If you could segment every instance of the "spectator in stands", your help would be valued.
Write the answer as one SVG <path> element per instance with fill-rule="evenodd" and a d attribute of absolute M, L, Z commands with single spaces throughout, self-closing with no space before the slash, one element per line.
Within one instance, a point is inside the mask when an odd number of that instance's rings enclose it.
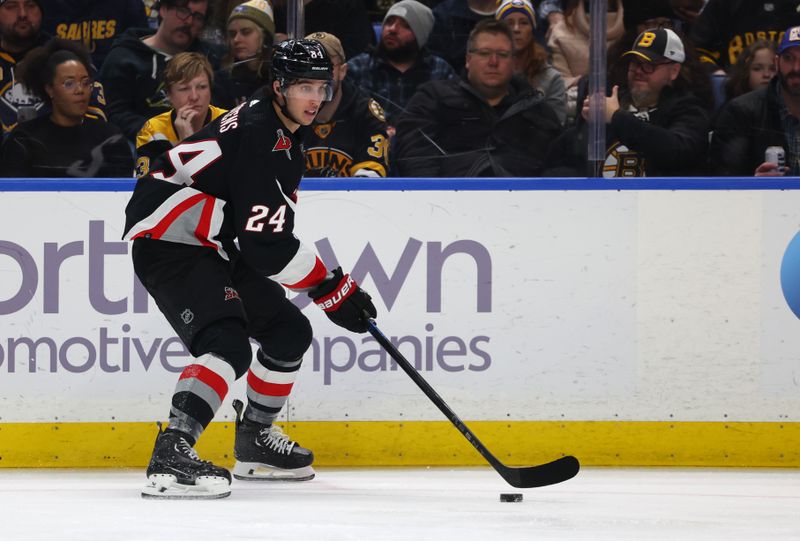
<path fill-rule="evenodd" d="M 701 59 L 726 72 L 748 45 L 757 39 L 766 39 L 776 43 L 780 41 L 782 32 L 788 25 L 792 26 L 800 24 L 800 13 L 797 9 L 798 2 L 794 0 L 773 0 L 766 2 L 719 0 L 709 0 L 705 8 L 699 16 L 691 31 L 690 37 L 701 54 Z"/>
<path fill-rule="evenodd" d="M 132 177 L 133 161 L 129 145 L 116 127 L 104 121 L 86 117 L 93 86 L 91 61 L 88 52 L 79 43 L 54 39 L 43 46 L 30 52 L 21 64 L 19 76 L 21 83 L 50 106 L 51 114 L 22 123 L 13 130 L 3 145 L 0 160 L 0 168 L 4 177 Z"/>
<path fill-rule="evenodd" d="M 147 28 L 147 20 L 142 0 L 106 0 L 89 2 L 85 0 L 47 0 L 47 8 L 44 12 L 43 27 L 50 34 L 60 38 L 80 42 L 90 51 L 95 68 L 99 69 L 111 48 L 113 41 L 128 28 Z"/>
<path fill-rule="evenodd" d="M 465 56 L 467 39 L 475 25 L 481 20 L 494 18 L 498 0 L 444 0 L 433 9 L 435 20 L 429 43 L 430 50 L 435 54 L 442 57 L 456 70 L 462 70 Z"/>
<path fill-rule="evenodd" d="M 624 55 L 629 60 L 627 82 L 624 87 L 614 86 L 610 97 L 605 98 L 604 113 L 606 124 L 606 155 L 602 173 L 604 177 L 689 176 L 704 173 L 709 127 L 709 114 L 704 103 L 694 95 L 690 74 L 685 63 L 687 58 L 686 47 L 681 39 L 672 29 L 648 29 L 638 37 L 633 48 Z M 548 161 L 549 169 L 546 174 L 553 176 L 585 176 L 587 172 L 587 124 L 582 120 L 554 143 Z M 583 104 L 582 119 L 588 118 L 588 100 Z"/>
<path fill-rule="evenodd" d="M 227 27 L 229 53 L 223 61 L 223 69 L 216 72 L 212 95 L 212 102 L 220 107 L 230 109 L 243 102 L 258 89 L 269 84 L 270 61 L 275 30 L 272 8 L 267 0 L 251 0 L 234 8 L 229 17 Z"/>
<path fill-rule="evenodd" d="M 2 122 L 2 135 L 6 135 L 20 122 L 49 114 L 50 111 L 46 103 L 20 84 L 16 76 L 17 65 L 29 51 L 46 43 L 51 37 L 41 31 L 42 12 L 39 0 L 0 0 L 0 122 Z M 87 115 L 105 120 L 103 88 L 100 83 L 95 82 L 92 91 L 92 95 Z"/>
<path fill-rule="evenodd" d="M 581 77 L 588 74 L 589 66 L 589 21 L 585 3 L 586 0 L 566 0 L 563 20 L 558 22 L 552 27 L 548 41 L 548 46 L 552 53 L 552 65 L 562 74 L 567 91 L 567 112 L 576 111 L 578 91 L 578 83 Z M 607 46 L 611 47 L 624 33 L 623 17 L 624 13 L 621 0 L 609 3 L 609 12 L 607 16 L 607 34 L 606 38 Z"/>
<path fill-rule="evenodd" d="M 313 124 L 303 137 L 306 162 L 306 176 L 377 177 L 386 177 L 388 167 L 387 154 L 389 141 L 386 122 L 382 108 L 376 101 L 363 94 L 358 88 L 346 79 L 348 68 L 344 51 L 339 39 L 329 33 L 317 32 L 306 37 L 321 43 L 329 56 L 334 67 L 334 92 L 332 100 L 324 103 Z"/>
<path fill-rule="evenodd" d="M 465 78 L 431 82 L 422 86 L 410 101 L 398 124 L 392 162 L 400 176 L 460 177 L 539 176 L 548 146 L 560 133 L 561 125 L 554 111 L 545 101 L 541 93 L 532 88 L 522 76 L 513 77 L 513 37 L 510 28 L 502 21 L 491 19 L 477 23 L 469 38 Z"/>
<path fill-rule="evenodd" d="M 512 30 L 514 41 L 514 73 L 522 74 L 533 87 L 543 93 L 546 101 L 554 110 L 562 124 L 566 121 L 566 102 L 564 81 L 560 73 L 548 63 L 548 54 L 544 47 L 534 39 L 533 30 L 536 24 L 536 18 L 534 10 L 529 0 L 504 0 L 497 9 L 495 17 L 506 22 Z"/>
<path fill-rule="evenodd" d="M 110 121 L 116 124 L 130 141 L 134 142 L 138 132 L 149 118 L 166 111 L 170 108 L 163 83 L 162 76 L 166 63 L 171 57 L 181 52 L 199 52 L 207 56 L 216 70 L 219 60 L 210 46 L 197 39 L 205 22 L 209 0 L 160 0 L 158 7 L 160 23 L 156 33 L 146 29 L 131 29 L 121 35 L 114 45 L 100 71 L 99 78 L 104 85 L 108 102 L 106 110 Z"/>
<path fill-rule="evenodd" d="M 227 26 L 229 17 L 235 7 L 243 3 L 246 0 L 216 0 L 213 4 L 213 9 L 201 34 L 200 39 L 222 46 L 226 46 L 227 42 Z"/>
<path fill-rule="evenodd" d="M 367 48 L 375 43 L 375 34 L 365 6 L 363 0 L 304 0 L 304 15 L 305 33 L 326 32 L 336 36 L 340 39 L 347 57 L 351 58 L 367 50 Z M 274 18 L 278 35 L 286 34 L 287 6 L 287 0 L 273 0 L 272 4 L 274 11 Z"/>
<path fill-rule="evenodd" d="M 730 74 L 724 86 L 725 90 L 726 102 L 741 95 L 767 86 L 777 71 L 775 60 L 776 46 L 774 42 L 768 40 L 760 39 L 749 45 L 739 57 L 737 61 L 730 69 Z"/>
<path fill-rule="evenodd" d="M 391 134 L 398 119 L 410 98 L 421 84 L 431 81 L 455 78 L 456 74 L 452 67 L 443 59 L 428 52 L 426 44 L 433 25 L 433 15 L 430 9 L 415 0 L 401 0 L 388 10 L 382 24 L 380 41 L 376 49 L 351 58 L 348 63 L 348 79 L 374 98 L 384 109 Z"/>
<path fill-rule="evenodd" d="M 800 176 L 800 25 L 787 29 L 778 47 L 775 59 L 777 73 L 768 86 L 735 98 L 720 110 L 713 135 L 709 155 L 711 173 L 720 176 L 780 176 L 786 174 Z M 771 146 L 783 147 L 785 154 L 785 169 L 765 160 L 765 150 Z"/>
<path fill-rule="evenodd" d="M 148 120 L 138 134 L 136 141 L 136 176 L 141 177 L 149 173 L 152 160 L 170 149 L 178 143 L 228 111 L 211 105 L 211 85 L 213 81 L 213 73 L 209 62 L 201 53 L 185 52 L 178 54 L 169 61 L 164 72 L 164 84 L 172 108 Z"/>

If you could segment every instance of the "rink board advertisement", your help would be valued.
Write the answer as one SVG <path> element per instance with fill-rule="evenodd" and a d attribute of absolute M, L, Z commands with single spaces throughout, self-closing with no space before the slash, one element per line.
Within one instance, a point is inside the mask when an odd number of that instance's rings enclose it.
<path fill-rule="evenodd" d="M 476 421 L 587 422 L 794 423 L 800 407 L 800 321 L 792 309 L 792 242 L 800 229 L 800 194 L 796 191 L 558 191 L 364 191 L 301 191 L 296 233 L 306 245 L 313 246 L 329 267 L 340 264 L 371 294 L 379 312 L 378 325 L 463 419 Z M 133 274 L 128 244 L 120 241 L 128 192 L 64 192 L 4 192 L 0 207 L 0 423 L 146 423 L 165 417 L 177 376 L 190 357 Z M 302 295 L 293 300 L 312 321 L 316 334 L 283 420 L 291 422 L 393 422 L 442 421 L 441 415 L 368 335 L 355 335 L 334 326 Z M 232 419 L 231 398 L 244 397 L 244 381 L 238 381 L 216 419 Z"/>

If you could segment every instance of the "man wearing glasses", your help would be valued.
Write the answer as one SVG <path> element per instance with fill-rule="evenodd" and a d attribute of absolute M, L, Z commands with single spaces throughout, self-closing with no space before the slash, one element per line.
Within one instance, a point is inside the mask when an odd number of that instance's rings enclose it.
<path fill-rule="evenodd" d="M 701 100 L 693 95 L 689 79 L 685 72 L 686 50 L 680 37 L 671 29 L 660 28 L 646 30 L 637 37 L 632 49 L 623 54 L 623 58 L 629 59 L 626 88 L 614 86 L 604 103 L 604 115 L 606 123 L 606 155 L 602 173 L 603 177 L 690 176 L 704 174 L 708 142 L 709 114 Z M 583 103 L 582 120 L 554 143 L 548 161 L 548 175 L 569 176 L 585 176 L 587 171 L 587 123 L 589 104 L 587 99 Z"/>
<path fill-rule="evenodd" d="M 170 109 L 163 83 L 162 74 L 169 59 L 181 52 L 198 52 L 208 57 L 214 69 L 219 67 L 220 53 L 209 44 L 200 41 L 198 37 L 204 27 L 209 6 L 208 0 L 162 0 L 156 4 L 160 23 L 154 35 L 151 30 L 131 29 L 121 35 L 106 58 L 99 74 L 99 80 L 104 84 L 107 101 L 107 114 L 110 122 L 114 122 L 131 142 L 148 119 Z"/>
<path fill-rule="evenodd" d="M 470 34 L 465 61 L 466 78 L 436 81 L 423 85 L 411 99 L 397 126 L 396 145 L 392 159 L 393 164 L 400 176 L 419 177 L 479 177 L 539 176 L 549 143 L 560 133 L 561 127 L 556 113 L 545 101 L 542 93 L 534 89 L 522 78 L 513 76 L 512 32 L 505 22 L 491 19 L 479 22 Z"/>

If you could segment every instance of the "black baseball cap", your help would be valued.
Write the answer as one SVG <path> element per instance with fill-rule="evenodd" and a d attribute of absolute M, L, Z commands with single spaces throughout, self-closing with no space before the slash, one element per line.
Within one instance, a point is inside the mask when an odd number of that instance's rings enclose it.
<path fill-rule="evenodd" d="M 636 39 L 634 47 L 622 55 L 623 57 L 630 55 L 639 57 L 649 62 L 653 62 L 670 61 L 682 64 L 685 60 L 685 50 L 682 42 L 680 38 L 673 30 L 666 28 L 644 30 Z"/>

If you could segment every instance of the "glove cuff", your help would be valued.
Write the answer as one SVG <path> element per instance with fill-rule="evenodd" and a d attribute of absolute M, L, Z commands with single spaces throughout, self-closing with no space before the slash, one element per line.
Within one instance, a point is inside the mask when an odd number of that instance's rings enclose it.
<path fill-rule="evenodd" d="M 339 309 L 344 301 L 357 290 L 357 286 L 355 282 L 349 274 L 345 274 L 331 292 L 321 297 L 314 298 L 314 302 L 325 312 L 333 312 Z"/>

